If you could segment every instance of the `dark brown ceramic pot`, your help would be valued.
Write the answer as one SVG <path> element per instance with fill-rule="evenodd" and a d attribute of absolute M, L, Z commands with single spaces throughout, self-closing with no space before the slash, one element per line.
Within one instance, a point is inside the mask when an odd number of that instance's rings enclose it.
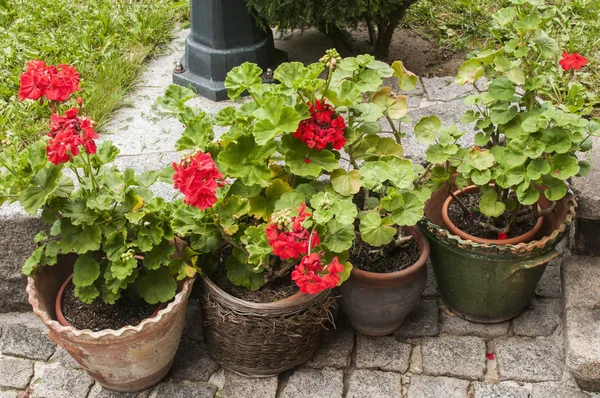
<path fill-rule="evenodd" d="M 426 286 L 427 274 L 426 262 L 429 256 L 430 248 L 428 240 L 418 226 L 405 228 L 407 232 L 416 240 L 420 250 L 420 257 L 413 265 L 401 271 L 389 273 L 375 273 L 353 268 L 350 277 L 338 289 L 340 296 L 338 300 L 342 310 L 355 330 L 367 335 L 378 336 L 390 334 L 400 328 L 405 318 L 417 305 Z"/>
<path fill-rule="evenodd" d="M 71 326 L 63 326 L 56 320 L 55 305 L 59 290 L 66 280 L 73 272 L 73 265 L 77 256 L 69 255 L 60 257 L 57 265 L 50 267 L 40 267 L 35 274 L 28 278 L 27 291 L 34 312 L 49 329 L 49 337 L 60 346 L 67 350 L 72 357 L 95 379 L 107 389 L 123 392 L 132 392 L 144 390 L 159 382 L 168 372 L 173 362 L 183 331 L 187 304 L 194 280 L 190 279 L 180 282 L 179 291 L 173 300 L 153 317 L 146 319 L 136 326 L 126 326 L 117 330 L 104 330 L 96 332 L 88 330 L 79 330 Z"/>

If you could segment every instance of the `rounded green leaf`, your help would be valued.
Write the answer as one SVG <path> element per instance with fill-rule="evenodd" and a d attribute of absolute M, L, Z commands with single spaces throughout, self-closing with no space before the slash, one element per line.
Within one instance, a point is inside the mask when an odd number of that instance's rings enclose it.
<path fill-rule="evenodd" d="M 342 252 L 351 248 L 354 240 L 355 233 L 353 224 L 343 224 L 334 219 L 327 223 L 327 232 L 323 240 L 323 244 L 330 250 L 336 253 Z"/>
<path fill-rule="evenodd" d="M 414 130 L 415 136 L 422 144 L 429 145 L 435 142 L 436 137 L 436 133 L 441 127 L 441 122 L 438 116 L 425 116 L 415 125 Z"/>
<path fill-rule="evenodd" d="M 465 62 L 459 69 L 455 82 L 460 85 L 463 85 L 467 83 L 473 83 L 484 75 L 485 71 L 480 61 L 472 59 Z"/>
<path fill-rule="evenodd" d="M 496 78 L 489 84 L 488 91 L 493 98 L 497 100 L 503 101 L 507 101 L 511 99 L 515 93 L 515 87 L 514 83 L 507 78 Z"/>
<path fill-rule="evenodd" d="M 344 196 L 349 196 L 349 195 L 358 193 L 360 189 L 360 175 L 358 170 L 352 170 L 348 172 L 342 168 L 334 170 L 331 174 L 330 179 L 333 189 L 338 193 Z"/>
<path fill-rule="evenodd" d="M 550 173 L 553 177 L 561 180 L 565 180 L 578 174 L 580 170 L 578 159 L 573 156 L 569 154 L 557 154 L 552 157 L 550 168 L 551 167 Z"/>
<path fill-rule="evenodd" d="M 359 230 L 361 233 L 361 239 L 365 242 L 372 246 L 380 246 L 388 244 L 392 241 L 397 232 L 395 227 L 392 225 L 392 220 L 388 218 L 382 219 L 378 213 L 374 211 L 365 213 L 361 218 L 359 225 Z"/>
<path fill-rule="evenodd" d="M 96 260 L 92 257 L 87 255 L 80 255 L 74 264 L 74 270 L 73 283 L 77 286 L 88 286 L 94 283 L 100 274 L 100 266 Z"/>

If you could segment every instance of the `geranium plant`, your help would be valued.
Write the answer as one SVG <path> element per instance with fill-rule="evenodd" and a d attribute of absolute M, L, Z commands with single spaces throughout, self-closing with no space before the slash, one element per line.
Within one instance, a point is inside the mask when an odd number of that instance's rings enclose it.
<path fill-rule="evenodd" d="M 231 100 L 236 100 L 246 91 L 250 99 L 223 109 L 213 116 L 184 105 L 194 95 L 193 91 L 174 85 L 169 87 L 159 102 L 166 110 L 178 116 L 186 128 L 175 149 L 192 152 L 173 167 L 175 187 L 185 196 L 174 212 L 174 231 L 189 240 L 191 248 L 199 258 L 197 263 L 208 273 L 223 263 L 229 280 L 253 291 L 278 278 L 292 278 L 302 292 L 315 293 L 337 286 L 348 277 L 352 266 L 348 259 L 350 250 L 358 238 L 375 247 L 404 243 L 402 226 L 413 225 L 422 217 L 424 202 L 430 192 L 424 188 L 414 189 L 423 169 L 404 158 L 398 124 L 407 114 L 406 97 L 394 94 L 391 87 L 383 87 L 383 78 L 397 78 L 399 87 L 406 90 L 416 87 L 417 78 L 397 62 L 390 66 L 367 55 L 341 59 L 335 50 L 330 50 L 319 62 L 306 66 L 296 62 L 282 64 L 274 72 L 275 84 L 262 84 L 262 71 L 257 65 L 246 63 L 231 70 L 225 82 Z M 387 119 L 394 129 L 386 137 L 381 136 L 381 119 Z M 213 126 L 221 127 L 226 131 L 216 138 Z M 326 68 L 326 78 L 320 77 Z"/>
<path fill-rule="evenodd" d="M 195 272 L 180 260 L 170 260 L 176 249 L 172 242 L 174 236 L 170 221 L 171 215 L 170 206 L 162 198 L 154 197 L 149 188 L 159 177 L 159 172 L 152 171 L 136 175 L 132 170 L 119 171 L 112 163 L 119 151 L 109 140 L 96 145 L 97 136 L 93 121 L 80 114 L 81 99 L 71 100 L 72 94 L 79 90 L 79 76 L 74 68 L 67 65 L 47 66 L 43 61 L 31 61 L 22 77 L 19 97 L 23 100 L 36 100 L 52 108 L 48 136 L 32 146 L 25 155 L 4 153 L 2 158 L 5 169 L 1 187 L 8 200 L 19 202 L 28 213 L 36 214 L 41 210 L 42 221 L 51 225 L 49 237 L 43 230 L 35 238 L 38 247 L 24 265 L 23 272 L 28 275 L 41 266 L 55 266 L 59 254 L 76 253 L 78 257 L 74 264 L 75 295 L 85 303 L 90 303 L 99 296 L 107 303 L 115 303 L 125 290 L 137 294 L 151 304 L 168 301 L 176 294 L 177 281 Z"/>
<path fill-rule="evenodd" d="M 579 115 L 581 109 L 568 104 L 568 94 L 576 80 L 579 69 L 585 67 L 587 60 L 578 54 L 571 54 L 560 50 L 559 44 L 543 30 L 549 16 L 541 1 L 513 0 L 511 6 L 501 9 L 494 15 L 495 29 L 503 39 L 503 46 L 499 49 L 475 53 L 459 70 L 456 82 L 460 84 L 472 83 L 485 76 L 488 86 L 484 92 L 466 98 L 465 102 L 473 107 L 463 116 L 462 123 L 476 123 L 475 145 L 471 148 L 459 148 L 452 132 L 440 127 L 440 120 L 435 117 L 423 118 L 415 128 L 416 137 L 429 146 L 427 153 L 433 181 L 440 183 L 453 179 L 458 188 L 473 184 L 480 187 L 481 198 L 477 206 L 466 206 L 462 197 L 454 198 L 464 211 L 464 218 L 479 226 L 496 239 L 507 239 L 517 224 L 534 219 L 553 211 L 556 202 L 567 194 L 567 180 L 572 177 L 586 175 L 590 169 L 590 163 L 578 157 L 591 149 L 590 136 L 600 134 L 600 124 L 596 119 L 590 120 Z M 552 203 L 546 209 L 539 209 L 537 204 L 542 194 Z M 564 83 L 557 86 L 557 74 Z M 546 95 L 553 91 L 556 95 Z"/>

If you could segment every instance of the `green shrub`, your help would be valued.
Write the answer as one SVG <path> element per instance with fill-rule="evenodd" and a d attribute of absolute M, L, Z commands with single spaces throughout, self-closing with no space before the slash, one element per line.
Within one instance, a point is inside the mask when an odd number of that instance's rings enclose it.
<path fill-rule="evenodd" d="M 337 46 L 341 40 L 346 47 L 350 47 L 348 41 L 344 39 L 344 28 L 356 26 L 360 22 L 368 23 L 371 40 L 375 46 L 375 55 L 380 56 L 386 56 L 392 38 L 393 32 L 405 14 L 406 10 L 418 0 L 346 0 L 342 1 L 326 0 L 247 0 L 248 6 L 255 12 L 257 16 L 271 25 L 275 25 L 282 29 L 301 29 L 313 26 L 332 36 Z"/>

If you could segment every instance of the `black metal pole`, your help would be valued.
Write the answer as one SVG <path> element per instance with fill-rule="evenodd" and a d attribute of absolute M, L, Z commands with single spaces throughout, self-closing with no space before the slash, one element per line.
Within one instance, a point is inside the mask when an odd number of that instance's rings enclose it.
<path fill-rule="evenodd" d="M 254 17 L 247 9 L 244 0 L 191 0 L 191 31 L 185 42 L 185 54 L 173 74 L 173 82 L 186 87 L 191 85 L 197 90 L 198 94 L 216 101 L 227 99 L 227 91 L 224 87 L 224 82 L 227 72 L 234 67 L 246 62 L 252 62 L 257 64 L 266 71 L 268 67 L 273 69 L 287 58 L 287 53 L 275 49 L 272 32 L 269 27 L 261 27 Z"/>

